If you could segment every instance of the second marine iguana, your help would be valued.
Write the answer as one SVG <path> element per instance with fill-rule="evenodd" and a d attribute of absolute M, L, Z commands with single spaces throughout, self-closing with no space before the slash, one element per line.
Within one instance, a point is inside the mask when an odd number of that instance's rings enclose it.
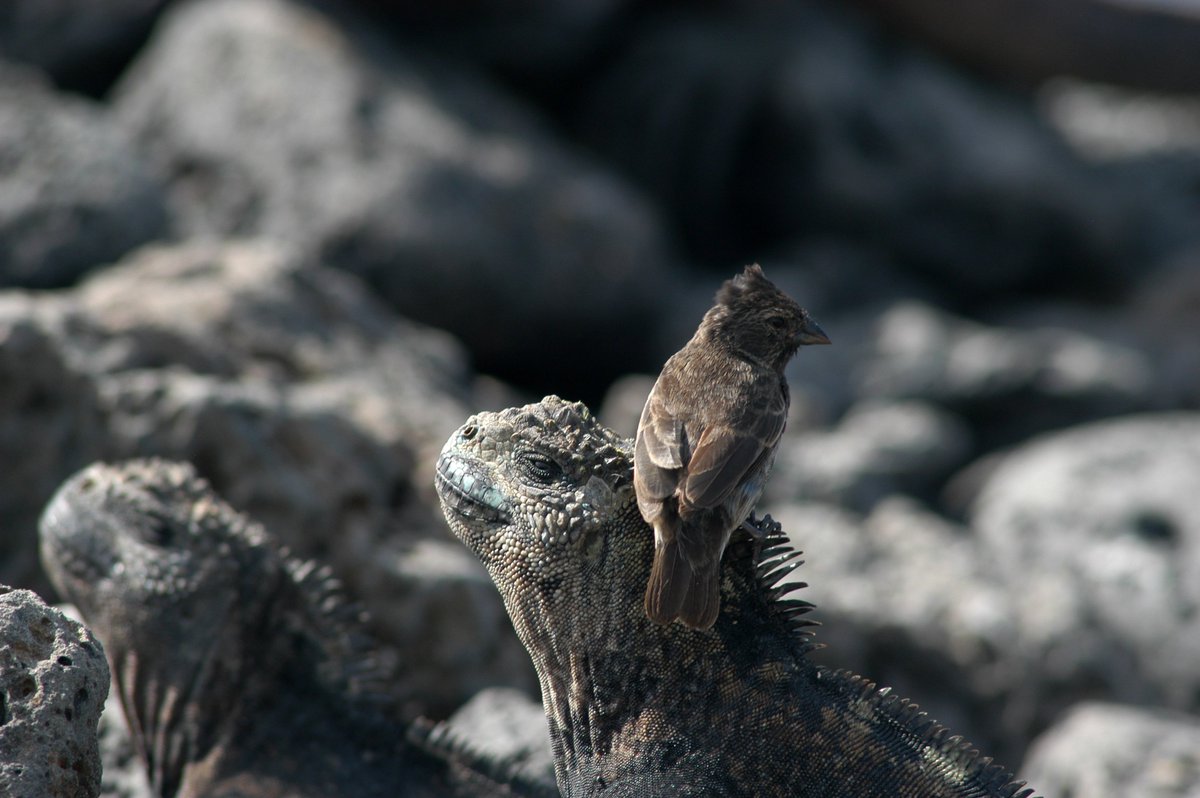
<path fill-rule="evenodd" d="M 263 528 L 226 504 L 188 464 L 151 459 L 92 465 L 64 483 L 43 513 L 40 532 L 43 564 L 61 595 L 75 604 L 105 648 L 134 741 L 147 765 L 154 794 L 163 798 L 363 798 L 471 796 L 546 796 L 546 789 L 507 776 L 504 766 L 430 739 L 421 728 L 403 722 L 393 705 L 393 668 L 365 629 L 363 613 L 347 599 L 327 571 L 288 555 Z"/>
<path fill-rule="evenodd" d="M 764 543 L 738 538 L 727 550 L 722 570 L 720 615 L 709 631 L 653 624 L 644 614 L 642 598 L 653 555 L 653 533 L 639 515 L 632 486 L 631 443 L 600 425 L 584 406 L 549 396 L 538 404 L 474 416 L 450 437 L 440 456 L 436 480 L 445 515 L 454 534 L 480 557 L 500 591 L 508 613 L 538 672 L 561 792 L 567 796 L 771 796 L 794 798 L 1029 798 L 1031 791 L 908 703 L 856 675 L 817 666 L 806 657 L 813 646 L 803 615 L 810 605 L 784 596 L 778 580 L 796 565 L 796 555 L 776 525 L 763 523 Z"/>

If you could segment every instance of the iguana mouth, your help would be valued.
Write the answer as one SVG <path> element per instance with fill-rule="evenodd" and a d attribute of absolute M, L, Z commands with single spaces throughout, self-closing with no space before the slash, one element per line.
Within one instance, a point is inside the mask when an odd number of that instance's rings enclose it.
<path fill-rule="evenodd" d="M 439 458 L 436 468 L 436 488 L 443 505 L 463 519 L 478 519 L 490 522 L 501 521 L 508 522 L 511 518 L 508 503 L 499 489 L 481 467 L 470 459 L 450 453 L 443 453 Z"/>

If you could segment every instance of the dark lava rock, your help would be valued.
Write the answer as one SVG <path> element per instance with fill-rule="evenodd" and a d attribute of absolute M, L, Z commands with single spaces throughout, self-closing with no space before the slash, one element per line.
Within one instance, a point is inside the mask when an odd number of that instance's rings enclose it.
<path fill-rule="evenodd" d="M 704 13 L 665 13 L 638 28 L 593 87 L 584 87 L 576 130 L 581 138 L 618 163 L 662 201 L 688 239 L 690 255 L 706 261 L 795 241 L 798 236 L 839 237 L 881 248 L 956 304 L 1022 290 L 1060 290 L 1076 295 L 1105 296 L 1139 276 L 1129 266 L 1153 248 L 1154 213 L 1123 182 L 1082 161 L 1040 117 L 1031 99 L 996 89 L 880 32 L 833 3 L 776 3 Z"/>
<path fill-rule="evenodd" d="M 561 390 L 581 381 L 601 387 L 639 342 L 669 259 L 654 209 L 620 181 L 560 144 L 529 113 L 475 77 L 453 71 L 416 51 L 387 50 L 359 29 L 278 0 L 218 0 L 170 9 L 146 51 L 118 88 L 115 107 L 154 161 L 171 179 L 172 195 L 186 233 L 275 236 L 320 253 L 323 261 L 362 275 L 404 315 L 453 331 L 468 345 L 483 369 L 526 384 Z M 555 385 L 545 382 L 552 361 Z"/>
<path fill-rule="evenodd" d="M 32 71 L 0 63 L 0 286 L 45 287 L 66 285 L 88 270 L 115 259 L 140 244 L 167 234 L 166 194 L 162 183 L 148 170 L 130 138 L 105 109 L 86 100 L 55 92 Z"/>
<path fill-rule="evenodd" d="M 1195 342 L 1200 339 L 1200 246 L 1172 260 L 1168 267 L 1144 282 L 1131 304 L 1130 322 L 1144 338 L 1148 347 L 1154 354 L 1154 362 L 1160 374 L 1158 392 L 1167 407 L 1200 407 L 1200 347 Z"/>
<path fill-rule="evenodd" d="M 930 0 L 853 0 L 904 31 L 947 52 L 954 57 L 1003 77 L 1032 81 L 1065 74 L 1162 90 L 1200 91 L 1200 18 L 1193 3 L 1156 0 L 1055 0 L 1046 3 L 1027 0 L 963 0 L 949 5 Z"/>
<path fill-rule="evenodd" d="M 346 3 L 371 14 L 373 23 L 381 24 L 459 59 L 477 62 L 504 73 L 524 88 L 542 91 L 562 88 L 583 64 L 598 54 L 622 12 L 637 4 L 635 0 L 524 0 L 516 4 L 508 0 L 457 0 L 452 3 L 430 3 L 423 0 L 350 0 Z"/>
<path fill-rule="evenodd" d="M 96 729 L 109 687 L 109 671 L 102 648 L 86 628 L 45 604 L 35 593 L 0 585 L 0 794 L 8 798 L 93 798 L 100 793 L 101 766 Z"/>
<path fill-rule="evenodd" d="M 6 0 L 0 7 L 0 57 L 35 64 L 53 75 L 58 82 L 92 92 L 103 90 L 148 34 L 151 22 L 168 0 L 106 0 L 102 4 L 84 0 Z"/>
<path fill-rule="evenodd" d="M 0 518 L 4 518 L 5 532 L 0 537 L 0 582 L 45 587 L 37 561 L 36 526 L 42 507 L 65 477 L 99 457 L 104 444 L 103 415 L 94 378 L 72 367 L 58 337 L 50 329 L 59 304 L 20 292 L 0 292 L 0 461 L 4 462 L 5 478 L 0 481 Z"/>

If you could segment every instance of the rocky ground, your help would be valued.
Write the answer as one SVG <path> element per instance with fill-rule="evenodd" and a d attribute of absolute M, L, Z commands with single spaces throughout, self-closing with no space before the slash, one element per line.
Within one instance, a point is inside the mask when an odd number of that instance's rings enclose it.
<path fill-rule="evenodd" d="M 443 11 L 400 0 L 111 1 L 100 19 L 85 0 L 16 0 L 0 13 L 0 493 L 0 581 L 54 598 L 36 561 L 36 518 L 55 487 L 87 462 L 151 454 L 192 461 L 220 493 L 303 554 L 328 561 L 370 611 L 385 641 L 423 654 L 405 673 L 433 718 L 458 714 L 463 729 L 545 768 L 533 673 L 485 573 L 445 531 L 432 489 L 432 458 L 466 415 L 554 394 L 586 400 L 616 429 L 630 435 L 655 370 L 690 334 L 719 282 L 753 260 L 819 318 L 835 345 L 801 353 L 790 371 L 794 413 L 765 505 L 806 553 L 803 596 L 819 605 L 821 660 L 889 684 L 1026 777 L 1047 797 L 1195 795 L 1200 788 L 1200 239 L 1200 99 L 1028 73 L 1027 64 L 956 62 L 943 25 L 932 39 L 867 16 L 873 3 L 719 1 L 699 7 L 626 1 L 455 4 Z M 104 795 L 145 794 L 116 712 L 103 718 Z M 2 595 L 5 644 L 24 632 L 32 595 Z M 5 672 L 0 734 L 19 705 Z"/>

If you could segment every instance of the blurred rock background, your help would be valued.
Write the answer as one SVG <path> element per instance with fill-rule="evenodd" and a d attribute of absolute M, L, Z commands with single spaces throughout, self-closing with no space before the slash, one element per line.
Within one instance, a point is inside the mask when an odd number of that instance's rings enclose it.
<path fill-rule="evenodd" d="M 711 0 L 697 4 L 622 0 L 418 3 L 407 0 L 9 0 L 0 11 L 0 582 L 53 596 L 36 562 L 36 518 L 55 486 L 89 461 L 153 454 L 192 461 L 225 497 L 305 555 L 326 559 L 373 614 L 380 636 L 399 650 L 431 716 L 446 717 L 474 696 L 468 729 L 489 711 L 529 722 L 517 699 L 537 696 L 532 671 L 485 573 L 445 532 L 432 490 L 432 461 L 445 438 L 468 414 L 557 394 L 586 401 L 628 435 L 660 363 L 689 336 L 719 283 L 753 260 L 819 318 L 836 345 L 800 354 L 791 371 L 794 414 L 765 505 L 806 552 L 804 597 L 818 604 L 822 663 L 851 668 L 895 689 L 1029 779 L 1047 797 L 1200 795 L 1200 6 L 1190 0 L 1009 0 L 945 5 L 918 0 Z M 106 715 L 106 795 L 136 795 L 135 765 Z"/>

